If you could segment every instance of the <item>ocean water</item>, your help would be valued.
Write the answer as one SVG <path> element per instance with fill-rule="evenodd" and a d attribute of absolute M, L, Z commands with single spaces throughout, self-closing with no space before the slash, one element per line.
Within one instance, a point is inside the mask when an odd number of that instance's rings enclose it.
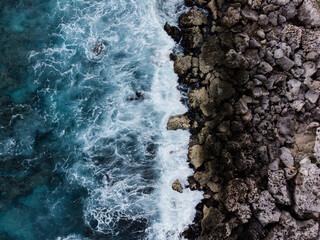
<path fill-rule="evenodd" d="M 179 14 L 186 10 L 182 0 L 7 0 L 0 2 L 0 204 L 0 240 L 67 239 L 109 239 L 122 240 L 139 239 L 182 239 L 180 234 L 193 220 L 196 205 L 200 200 L 203 193 L 184 189 L 183 195 L 170 189 L 172 182 L 177 178 L 186 186 L 186 178 L 193 173 L 187 162 L 187 148 L 190 134 L 186 131 L 166 131 L 166 123 L 170 115 L 185 113 L 187 109 L 181 102 L 181 95 L 177 89 L 177 77 L 173 71 L 173 63 L 169 61 L 169 54 L 176 46 L 163 30 L 164 22 L 176 24 Z M 101 43 L 101 52 L 97 55 L 92 49 Z"/>

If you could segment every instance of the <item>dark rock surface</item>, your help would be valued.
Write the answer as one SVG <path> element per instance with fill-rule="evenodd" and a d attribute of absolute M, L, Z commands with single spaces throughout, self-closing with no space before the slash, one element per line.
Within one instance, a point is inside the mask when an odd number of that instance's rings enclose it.
<path fill-rule="evenodd" d="M 188 85 L 190 89 L 188 96 L 189 104 L 188 118 L 176 116 L 169 119 L 168 129 L 189 128 L 191 133 L 188 158 L 196 173 L 189 178 L 190 188 L 204 190 L 204 199 L 198 207 L 202 207 L 202 216 L 195 219 L 195 225 L 201 228 L 191 226 L 187 231 L 190 239 L 210 240 L 215 239 L 319 239 L 320 193 L 320 127 L 320 99 L 320 9 L 315 0 L 190 0 L 185 2 L 191 9 L 179 18 L 184 56 L 173 56 L 174 68 L 179 77 L 179 82 Z M 167 32 L 173 37 L 180 34 L 173 34 L 175 27 L 166 26 Z"/>

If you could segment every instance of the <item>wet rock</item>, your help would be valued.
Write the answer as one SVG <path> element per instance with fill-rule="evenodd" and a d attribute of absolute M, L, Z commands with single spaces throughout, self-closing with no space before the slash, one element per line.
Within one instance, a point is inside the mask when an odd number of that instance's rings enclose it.
<path fill-rule="evenodd" d="M 271 171 L 269 169 L 268 174 L 268 190 L 276 200 L 277 203 L 285 205 L 291 205 L 291 200 L 290 195 L 286 181 L 285 174 L 283 170 Z"/>
<path fill-rule="evenodd" d="M 310 0 L 304 0 L 302 4 L 298 10 L 298 17 L 300 21 L 308 27 L 319 27 L 320 25 L 320 11 L 319 6 L 318 6 L 316 1 Z"/>
<path fill-rule="evenodd" d="M 172 187 L 172 189 L 180 193 L 183 193 L 183 189 L 181 184 L 179 180 L 177 179 L 173 182 Z"/>
<path fill-rule="evenodd" d="M 213 19 L 217 19 L 217 7 L 215 1 L 216 0 L 209 0 L 211 1 L 207 4 L 207 8 L 209 8 L 212 14 L 213 18 Z"/>
<path fill-rule="evenodd" d="M 275 200 L 270 194 L 267 190 L 263 191 L 262 191 L 260 196 L 257 202 L 253 203 L 252 206 L 254 210 L 254 214 L 255 216 L 260 222 L 264 227 L 268 224 L 278 222 L 280 218 L 281 214 L 280 210 L 276 207 Z"/>
<path fill-rule="evenodd" d="M 282 239 L 289 240 L 313 240 L 317 239 L 317 237 L 319 229 L 319 223 L 313 220 L 301 221 L 299 221 L 293 218 L 288 212 L 284 211 L 282 211 L 279 223 L 271 229 L 267 235 L 266 240 Z"/>
<path fill-rule="evenodd" d="M 221 65 L 224 59 L 225 55 L 220 46 L 219 40 L 217 36 L 215 35 L 209 35 L 207 38 L 206 42 L 202 45 L 201 49 L 201 53 L 199 56 L 199 68 L 201 72 L 205 74 L 213 70 L 216 65 Z"/>
<path fill-rule="evenodd" d="M 200 11 L 193 8 L 189 11 L 189 12 L 181 14 L 181 15 L 179 18 L 179 26 L 184 28 L 185 27 L 199 26 L 203 25 L 207 23 L 207 18 L 205 14 Z"/>
<path fill-rule="evenodd" d="M 187 116 L 183 115 L 174 115 L 176 116 L 171 116 L 168 121 L 167 125 L 167 129 L 170 130 L 184 129 L 183 130 L 190 128 L 190 120 Z"/>
<path fill-rule="evenodd" d="M 206 87 L 202 87 L 197 89 L 191 90 L 188 96 L 190 102 L 190 106 L 193 108 L 201 107 L 200 106 L 201 104 L 207 102 L 208 102 L 208 94 L 206 89 L 204 88 Z"/>
<path fill-rule="evenodd" d="M 203 147 L 199 145 L 195 145 L 189 148 L 188 157 L 190 162 L 195 168 L 196 169 L 200 167 L 203 163 L 205 159 L 205 155 L 203 149 Z"/>
<path fill-rule="evenodd" d="M 179 55 L 175 57 L 174 64 L 174 69 L 175 73 L 176 73 L 180 76 L 182 76 L 186 74 L 191 68 L 191 61 L 192 57 L 190 56 L 181 56 Z"/>
<path fill-rule="evenodd" d="M 294 165 L 294 159 L 292 155 L 291 150 L 285 147 L 281 147 L 280 150 L 281 151 L 280 158 L 282 162 L 283 162 L 285 166 L 289 168 L 289 167 L 293 167 Z"/>
<path fill-rule="evenodd" d="M 294 197 L 294 209 L 297 214 L 302 217 L 305 216 L 310 216 L 319 217 L 320 211 L 320 169 L 316 164 L 312 163 L 309 157 L 305 157 L 300 163 L 300 167 L 298 171 L 298 175 L 297 175 L 295 180 Z"/>
<path fill-rule="evenodd" d="M 319 97 L 319 92 L 314 91 L 312 90 L 308 90 L 306 94 L 305 93 L 305 98 L 313 104 L 315 104 L 317 101 Z"/>
<path fill-rule="evenodd" d="M 196 48 L 203 40 L 202 34 L 199 27 L 197 26 L 193 27 L 183 29 L 183 36 L 181 44 L 186 49 L 192 48 Z"/>
<path fill-rule="evenodd" d="M 311 79 L 313 78 L 308 77 L 306 78 L 305 79 L 304 84 L 311 90 L 312 90 L 319 93 L 320 91 L 320 81 L 316 80 Z"/>
<path fill-rule="evenodd" d="M 285 55 L 284 57 L 277 59 L 276 60 L 276 64 L 281 67 L 284 71 L 288 71 L 295 65 L 294 61 L 293 61 L 287 57 Z"/>
<path fill-rule="evenodd" d="M 178 43 L 179 43 L 180 39 L 181 39 L 182 35 L 180 31 L 177 27 L 173 26 L 170 26 L 167 21 L 164 27 L 164 28 L 168 35 L 172 37 L 172 39 Z"/>
<path fill-rule="evenodd" d="M 235 24 L 239 22 L 240 18 L 240 12 L 241 6 L 240 4 L 236 4 L 233 6 L 229 7 L 224 15 L 221 20 L 221 23 L 228 28 L 230 28 L 235 25 Z"/>

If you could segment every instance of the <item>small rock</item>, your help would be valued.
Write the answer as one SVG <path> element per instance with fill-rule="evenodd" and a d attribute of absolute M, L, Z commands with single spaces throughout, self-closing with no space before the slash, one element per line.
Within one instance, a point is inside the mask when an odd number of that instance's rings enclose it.
<path fill-rule="evenodd" d="M 294 61 L 293 61 L 287 57 L 285 55 L 284 57 L 277 59 L 276 60 L 276 64 L 280 66 L 283 70 L 288 71 L 295 65 Z"/>
<path fill-rule="evenodd" d="M 282 50 L 280 49 L 276 49 L 278 50 L 275 50 L 274 54 L 274 58 L 277 59 L 284 57 L 284 54 Z"/>
<path fill-rule="evenodd" d="M 183 189 L 181 184 L 179 180 L 177 179 L 173 182 L 172 187 L 172 189 L 180 193 L 183 193 Z"/>
<path fill-rule="evenodd" d="M 305 104 L 306 103 L 302 100 L 295 100 L 294 102 L 290 104 L 291 108 L 298 112 L 300 112 L 304 106 Z"/>
<path fill-rule="evenodd" d="M 287 82 L 288 90 L 285 95 L 286 95 L 286 96 L 290 101 L 293 100 L 297 99 L 297 97 L 298 97 L 301 85 L 301 82 L 295 79 L 291 79 Z"/>
<path fill-rule="evenodd" d="M 315 73 L 317 72 L 316 64 L 313 62 L 310 61 L 303 63 L 302 67 L 304 70 L 304 77 L 310 77 Z"/>
<path fill-rule="evenodd" d="M 317 1 L 309 0 L 304 0 L 302 5 L 301 6 L 298 10 L 298 17 L 301 22 L 305 24 L 305 26 L 310 27 L 319 27 L 320 25 L 320 15 L 319 6 L 317 5 Z"/>
<path fill-rule="evenodd" d="M 268 63 L 263 61 L 264 62 L 261 62 L 259 66 L 258 71 L 263 74 L 266 74 L 272 71 L 273 70 L 272 66 Z"/>
<path fill-rule="evenodd" d="M 317 101 L 319 97 L 319 93 L 315 91 L 311 90 L 308 90 L 306 94 L 305 93 L 305 98 L 313 104 L 315 104 Z"/>

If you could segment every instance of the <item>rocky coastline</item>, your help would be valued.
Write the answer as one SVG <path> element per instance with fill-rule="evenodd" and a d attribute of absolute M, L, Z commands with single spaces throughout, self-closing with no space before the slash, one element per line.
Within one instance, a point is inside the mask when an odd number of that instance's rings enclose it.
<path fill-rule="evenodd" d="M 204 193 L 203 201 L 197 206 L 198 212 L 193 224 L 183 234 L 186 238 L 206 240 L 215 239 L 268 239 L 297 239 L 306 240 L 319 239 L 320 207 L 320 30 L 320 9 L 317 0 L 184 0 L 190 10 L 179 17 L 179 26 L 164 25 L 164 28 L 171 37 L 184 48 L 184 55 L 171 55 L 180 83 L 188 86 L 189 111 L 185 114 L 171 117 L 167 126 L 168 130 L 187 129 L 191 132 L 188 156 L 190 166 L 196 171 L 188 180 L 190 189 L 201 189 Z M 178 179 L 173 184 L 173 189 L 179 192 L 184 191 Z"/>

